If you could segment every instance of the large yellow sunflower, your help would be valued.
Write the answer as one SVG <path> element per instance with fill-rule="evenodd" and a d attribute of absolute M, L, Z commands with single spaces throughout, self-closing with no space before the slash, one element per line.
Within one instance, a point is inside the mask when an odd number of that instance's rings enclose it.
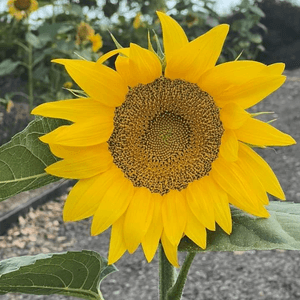
<path fill-rule="evenodd" d="M 26 17 L 32 12 L 38 9 L 38 2 L 35 0 L 10 0 L 7 2 L 8 10 L 9 8 L 9 13 L 18 20 L 20 20 L 24 17 Z"/>
<path fill-rule="evenodd" d="M 82 60 L 56 59 L 56 63 L 63 64 L 70 75 L 89 97 L 43 104 L 33 110 L 33 114 L 69 120 L 74 124 L 67 126 L 62 126 L 41 138 L 61 160 L 46 168 L 47 172 L 55 176 L 79 179 L 69 195 L 64 208 L 63 216 L 65 221 L 76 221 L 93 216 L 91 234 L 96 236 L 112 226 L 109 254 L 109 264 L 117 261 L 127 249 L 132 254 L 141 243 L 147 260 L 151 262 L 160 241 L 169 260 L 174 266 L 178 266 L 177 257 L 177 248 L 182 236 L 186 235 L 202 248 L 206 248 L 206 229 L 215 230 L 216 222 L 226 233 L 231 234 L 232 227 L 229 203 L 253 215 L 267 218 L 269 214 L 265 207 L 268 203 L 267 192 L 283 200 L 285 196 L 275 175 L 267 163 L 250 146 L 284 146 L 294 144 L 295 140 L 290 136 L 259 120 L 245 110 L 254 105 L 281 86 L 286 79 L 282 74 L 285 65 L 281 63 L 268 66 L 254 61 L 234 61 L 215 66 L 229 28 L 226 24 L 217 26 L 205 34 L 190 42 L 177 22 L 165 14 L 157 12 L 162 25 L 165 56 L 165 70 L 156 54 L 133 43 L 127 48 L 114 50 L 102 56 L 96 63 Z M 107 58 L 120 53 L 115 63 L 116 71 L 102 64 Z"/>

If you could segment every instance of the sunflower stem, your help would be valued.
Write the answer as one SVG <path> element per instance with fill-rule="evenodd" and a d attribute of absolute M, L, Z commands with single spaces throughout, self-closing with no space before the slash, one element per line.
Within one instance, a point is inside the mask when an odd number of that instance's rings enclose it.
<path fill-rule="evenodd" d="M 159 250 L 159 299 L 162 300 L 167 300 L 168 290 L 174 285 L 175 281 L 176 273 L 175 268 L 168 260 L 166 256 L 163 248 L 161 244 L 160 243 Z"/>
<path fill-rule="evenodd" d="M 182 295 L 185 284 L 190 267 L 194 258 L 196 254 L 196 252 L 188 252 L 188 253 L 182 266 L 176 281 L 174 285 L 168 290 L 166 300 L 180 300 Z"/>

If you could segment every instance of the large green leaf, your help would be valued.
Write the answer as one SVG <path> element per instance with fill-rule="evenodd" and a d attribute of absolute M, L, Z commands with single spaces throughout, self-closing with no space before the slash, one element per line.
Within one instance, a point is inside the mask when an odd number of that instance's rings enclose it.
<path fill-rule="evenodd" d="M 24 130 L 13 137 L 11 141 L 0 147 L 0 201 L 4 200 L 18 193 L 40 187 L 60 179 L 48 174 L 44 171 L 45 167 L 57 161 L 57 159 L 50 151 L 48 145 L 41 142 L 38 138 L 47 133 L 62 125 L 68 124 L 68 122 L 63 120 L 38 117 L 27 126 Z"/>
<path fill-rule="evenodd" d="M 100 290 L 100 283 L 106 276 L 117 270 L 113 265 L 108 266 L 106 259 L 102 257 L 96 252 L 83 250 L 82 252 L 70 252 L 58 254 L 41 254 L 34 256 L 15 257 L 0 262 L 0 294 L 4 294 L 12 292 L 17 293 L 22 293 L 40 295 L 60 294 L 65 295 L 78 297 L 84 299 L 91 299 L 95 300 L 103 299 Z"/>
<path fill-rule="evenodd" d="M 267 208 L 271 215 L 268 219 L 253 217 L 236 208 L 232 208 L 231 213 L 232 213 L 233 229 L 231 235 L 227 235 L 224 231 L 219 228 L 214 232 L 208 232 L 207 248 L 204 250 L 201 249 L 186 237 L 181 242 L 179 246 L 179 251 L 200 251 L 234 251 L 283 249 L 290 250 L 300 250 L 300 204 L 292 203 L 278 202 L 272 201 Z"/>

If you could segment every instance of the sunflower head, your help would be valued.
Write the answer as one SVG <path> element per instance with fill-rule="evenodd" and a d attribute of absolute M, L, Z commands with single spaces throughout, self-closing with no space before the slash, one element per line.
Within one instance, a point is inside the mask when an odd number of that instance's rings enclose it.
<path fill-rule="evenodd" d="M 38 2 L 35 0 L 10 0 L 7 2 L 8 10 L 9 8 L 9 13 L 18 20 L 20 20 L 25 17 L 28 17 L 29 14 L 34 11 L 38 9 Z"/>
<path fill-rule="evenodd" d="M 78 45 L 89 40 L 93 35 L 94 37 L 95 32 L 93 28 L 88 24 L 82 21 L 81 22 L 77 28 L 76 40 L 76 44 Z"/>
<path fill-rule="evenodd" d="M 70 120 L 73 124 L 60 127 L 40 138 L 61 160 L 46 168 L 47 173 L 60 177 L 80 179 L 69 194 L 64 209 L 64 221 L 75 221 L 93 216 L 91 233 L 96 236 L 112 226 L 109 256 L 109 264 L 117 261 L 127 249 L 132 254 L 141 243 L 147 260 L 151 262 L 160 241 L 169 260 L 174 266 L 178 266 L 177 248 L 182 236 L 186 235 L 202 248 L 206 248 L 206 229 L 215 230 L 217 224 L 229 235 L 232 229 L 230 204 L 258 217 L 269 217 L 265 207 L 268 203 L 268 193 L 285 200 L 284 194 L 275 175 L 267 163 L 254 151 L 252 147 L 284 146 L 296 143 L 292 137 L 257 119 L 246 110 L 280 87 L 286 79 L 282 74 L 285 65 L 280 63 L 268 66 L 254 61 L 234 61 L 216 65 L 229 28 L 226 24 L 219 25 L 193 41 L 189 41 L 179 24 L 165 13 L 157 12 L 162 26 L 165 57 L 165 69 L 156 53 L 132 43 L 129 47 L 114 50 L 105 54 L 95 63 L 82 60 L 57 59 L 53 62 L 63 64 L 71 77 L 85 92 L 89 97 L 43 104 L 33 110 L 33 114 Z M 113 55 L 118 55 L 114 70 L 102 64 Z"/>

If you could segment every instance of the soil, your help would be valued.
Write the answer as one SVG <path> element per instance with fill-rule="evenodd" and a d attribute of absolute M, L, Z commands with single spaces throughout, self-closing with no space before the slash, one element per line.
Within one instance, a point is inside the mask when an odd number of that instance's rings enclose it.
<path fill-rule="evenodd" d="M 288 251 L 263 251 L 203 253 L 197 255 L 192 265 L 184 293 L 183 300 L 276 300 L 295 300 L 300 298 L 300 253 L 296 251 Z M 6 235 L 0 237 L 0 258 L 5 259 L 14 256 L 37 254 L 41 252 L 55 252 L 88 249 L 98 251 L 101 255 L 106 256 L 109 243 L 109 230 L 100 236 L 90 237 L 90 219 L 72 223 L 63 223 L 62 218 L 62 208 L 66 195 L 59 198 L 45 204 L 35 211 L 31 210 L 25 218 L 20 217 L 19 224 L 10 229 Z M 144 300 L 157 299 L 158 269 L 158 260 L 157 255 L 151 263 L 147 263 L 140 248 L 132 255 L 126 254 L 115 264 L 120 271 L 108 276 L 101 285 L 104 298 L 108 300 Z M 289 78 L 284 86 L 256 106 L 252 111 L 275 111 L 276 113 L 264 116 L 269 120 L 278 118 L 275 124 L 277 128 L 292 135 L 298 142 L 300 138 L 300 69 L 285 72 Z M 287 196 L 287 201 L 300 202 L 300 144 L 289 147 L 275 147 L 258 151 L 269 163 L 277 175 Z M 39 296 L 10 294 L 1 296 L 1 300 L 32 300 L 43 299 L 51 300 L 74 299 L 56 295 L 48 296 Z M 182 263 L 185 254 L 179 252 L 179 259 Z"/>

